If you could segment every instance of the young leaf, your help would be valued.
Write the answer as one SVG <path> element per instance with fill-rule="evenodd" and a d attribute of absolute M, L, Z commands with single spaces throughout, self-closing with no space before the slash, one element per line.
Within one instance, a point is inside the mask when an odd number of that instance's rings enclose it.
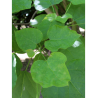
<path fill-rule="evenodd" d="M 19 47 L 16 41 L 15 35 L 15 31 L 17 31 L 17 30 L 14 26 L 13 24 L 12 26 L 12 51 L 19 53 L 24 53 Z"/>
<path fill-rule="evenodd" d="M 58 4 L 62 1 L 64 0 L 34 0 L 34 5 L 36 9 L 37 10 L 42 11 L 48 8 L 53 5 Z"/>
<path fill-rule="evenodd" d="M 30 0 L 18 0 L 20 1 L 16 0 L 12 0 L 12 13 L 19 12 L 20 10 L 29 9 L 31 8 L 31 5 L 32 1 Z"/>
<path fill-rule="evenodd" d="M 73 5 L 84 4 L 85 4 L 85 0 L 67 0 L 70 1 Z"/>
<path fill-rule="evenodd" d="M 35 83 L 32 79 L 31 74 L 25 71 L 26 72 L 21 72 L 20 76 L 18 77 L 16 85 L 12 92 L 12 98 L 39 98 L 40 94 L 41 86 L 40 85 Z"/>
<path fill-rule="evenodd" d="M 79 23 L 79 26 L 85 29 L 85 4 L 82 4 L 78 5 L 71 5 L 67 13 L 71 14 L 73 19 L 73 20 L 77 22 L 78 25 Z"/>
<path fill-rule="evenodd" d="M 28 50 L 29 49 L 35 49 L 37 44 L 40 43 L 43 37 L 42 33 L 40 33 L 42 32 L 37 29 L 33 28 L 26 28 L 15 32 L 16 40 L 18 44 L 19 47 L 24 51 Z"/>
<path fill-rule="evenodd" d="M 84 71 L 85 67 L 85 53 L 84 40 L 83 42 L 79 39 L 78 38 L 77 42 L 75 42 L 73 46 L 65 50 L 63 49 L 58 50 L 63 53 L 67 56 L 67 60 L 66 64 L 70 73 L 71 77 L 71 81 L 69 82 L 69 86 L 61 87 L 56 87 L 42 88 L 42 92 L 41 93 L 43 97 L 44 98 L 85 98 L 85 69 Z M 83 37 L 79 37 L 82 38 L 83 41 L 84 39 Z"/>
<path fill-rule="evenodd" d="M 35 52 L 31 49 L 27 49 L 29 50 L 26 50 L 28 57 L 32 57 L 31 58 L 35 55 Z"/>
<path fill-rule="evenodd" d="M 42 60 L 38 60 L 34 62 L 31 68 L 31 73 L 32 77 L 36 83 L 39 83 L 42 87 L 46 88 L 52 86 L 62 87 L 63 86 L 67 86 L 69 81 L 70 81 L 71 78 L 70 77 L 69 73 L 65 64 L 65 63 L 67 59 L 65 55 L 59 52 L 56 52 L 52 53 L 48 59 L 46 61 Z"/>
<path fill-rule="evenodd" d="M 37 25 L 41 23 L 41 22 L 44 18 L 46 15 L 47 14 L 42 14 L 40 15 L 39 15 L 32 20 L 30 20 L 30 23 L 32 27 L 37 27 Z"/>
<path fill-rule="evenodd" d="M 75 32 L 76 31 L 71 30 L 66 26 L 59 26 L 55 25 L 53 26 L 48 30 L 47 34 L 50 40 L 49 40 L 45 42 L 45 46 L 47 49 L 53 51 L 51 52 L 55 51 L 59 51 L 57 50 L 61 48 L 64 49 L 65 49 L 71 46 L 75 41 L 77 39 L 81 36 Z"/>
<path fill-rule="evenodd" d="M 16 84 L 17 77 L 16 72 L 16 59 L 13 53 L 12 56 L 12 88 L 14 88 Z"/>
<path fill-rule="evenodd" d="M 66 13 L 61 17 L 62 16 L 57 16 L 56 20 L 62 23 L 64 23 L 70 18 L 72 18 L 72 15 L 71 15 L 67 13 Z"/>

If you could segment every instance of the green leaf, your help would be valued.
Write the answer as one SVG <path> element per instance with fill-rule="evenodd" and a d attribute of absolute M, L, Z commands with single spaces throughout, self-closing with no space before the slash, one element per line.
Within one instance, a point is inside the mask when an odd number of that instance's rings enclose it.
<path fill-rule="evenodd" d="M 85 0 L 67 0 L 70 1 L 73 5 L 84 4 L 85 4 Z"/>
<path fill-rule="evenodd" d="M 16 84 L 17 77 L 16 72 L 16 59 L 14 54 L 12 54 L 12 88 L 14 88 Z"/>
<path fill-rule="evenodd" d="M 15 35 L 15 31 L 17 31 L 17 30 L 14 26 L 13 24 L 12 26 L 12 51 L 19 53 L 24 53 L 19 47 L 16 41 Z"/>
<path fill-rule="evenodd" d="M 57 16 L 55 13 L 50 14 L 46 15 L 47 16 L 43 19 L 45 19 L 51 22 L 54 20 L 56 20 Z"/>
<path fill-rule="evenodd" d="M 16 85 L 12 92 L 12 98 L 39 98 L 40 94 L 41 86 L 40 85 L 35 83 L 32 79 L 31 74 L 25 71 L 26 72 L 21 72 L 20 76 L 18 77 Z"/>
<path fill-rule="evenodd" d="M 54 25 L 64 25 L 56 21 L 53 21 L 51 22 L 46 19 L 45 19 L 38 25 L 37 29 L 39 29 L 43 34 L 43 40 L 49 39 L 48 38 L 47 33 L 49 29 L 50 28 Z"/>
<path fill-rule="evenodd" d="M 23 65 L 21 61 L 17 55 L 15 54 L 14 54 L 16 61 L 16 71 L 17 77 L 20 75 L 21 69 L 23 66 Z"/>
<path fill-rule="evenodd" d="M 16 40 L 18 44 L 19 47 L 24 51 L 28 50 L 29 49 L 35 49 L 37 44 L 40 43 L 43 37 L 42 33 L 40 33 L 42 32 L 37 29 L 33 28 L 26 28 L 15 32 Z"/>
<path fill-rule="evenodd" d="M 58 4 L 64 0 L 34 0 L 34 5 L 36 10 L 42 11 L 48 8 L 53 5 Z"/>
<path fill-rule="evenodd" d="M 73 20 L 77 22 L 77 24 L 81 24 L 79 26 L 85 29 L 85 4 L 82 4 L 78 5 L 71 5 L 71 7 L 69 9 L 67 13 L 71 14 L 73 19 Z"/>
<path fill-rule="evenodd" d="M 62 87 L 63 86 L 67 86 L 69 81 L 70 81 L 71 78 L 70 77 L 69 73 L 65 64 L 65 63 L 67 59 L 65 55 L 59 52 L 55 52 L 50 55 L 50 56 L 46 61 L 42 60 L 38 60 L 34 62 L 31 68 L 31 73 L 32 77 L 35 82 L 40 84 L 42 87 L 46 88 L 52 86 Z"/>
<path fill-rule="evenodd" d="M 37 27 L 40 22 L 41 24 L 41 22 L 44 18 L 46 15 L 47 14 L 42 14 L 37 16 L 32 20 L 30 20 L 30 23 L 32 27 Z"/>
<path fill-rule="evenodd" d="M 47 34 L 50 40 L 49 40 L 45 42 L 45 46 L 49 51 L 50 49 L 53 53 L 53 51 L 58 51 L 58 49 L 63 48 L 61 49 L 65 49 L 71 46 L 72 46 L 76 39 L 77 39 L 81 36 L 75 32 L 77 31 L 70 30 L 67 26 L 59 26 L 55 25 L 53 26 L 48 30 Z"/>
<path fill-rule="evenodd" d="M 12 13 L 19 12 L 20 10 L 29 9 L 31 8 L 31 5 L 32 1 L 30 0 L 18 0 L 20 1 L 16 0 L 12 0 Z"/>
<path fill-rule="evenodd" d="M 27 49 L 29 50 L 26 50 L 28 57 L 32 57 L 31 58 L 35 55 L 35 52 L 31 49 Z"/>
<path fill-rule="evenodd" d="M 76 89 L 78 94 L 82 94 L 80 95 L 84 97 L 82 98 L 84 98 L 85 94 L 85 48 L 84 41 L 81 41 L 81 39 L 79 39 L 76 41 L 75 42 L 72 47 L 69 48 L 65 50 L 60 50 L 60 52 L 64 53 L 67 57 L 68 59 L 66 63 L 67 66 L 70 74 L 71 76 L 71 84 L 73 85 L 73 89 Z M 72 90 L 71 94 L 73 92 Z M 77 98 L 79 98 L 78 96 Z M 69 86 L 70 88 L 70 85 Z"/>
<path fill-rule="evenodd" d="M 64 23 L 70 18 L 72 18 L 72 15 L 71 15 L 67 13 L 66 13 L 61 17 L 62 16 L 57 16 L 56 20 L 62 23 Z"/>
<path fill-rule="evenodd" d="M 43 98 L 85 98 L 85 69 L 84 71 L 85 67 L 85 50 L 84 43 L 84 39 L 83 37 L 79 37 L 81 38 L 79 39 L 75 42 L 73 46 L 67 49 L 60 49 L 59 51 L 66 55 L 67 56 L 67 60 L 66 64 L 68 68 L 69 72 L 71 76 L 71 81 L 69 82 L 69 86 L 61 87 L 55 87 L 55 86 L 47 88 L 42 88 L 41 95 L 42 93 Z"/>

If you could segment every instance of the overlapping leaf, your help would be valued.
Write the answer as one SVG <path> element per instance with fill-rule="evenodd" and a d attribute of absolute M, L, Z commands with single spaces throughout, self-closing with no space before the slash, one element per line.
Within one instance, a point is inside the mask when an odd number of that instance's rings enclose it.
<path fill-rule="evenodd" d="M 60 49 L 59 51 L 63 53 L 67 56 L 67 60 L 66 64 L 68 68 L 69 72 L 71 76 L 71 81 L 69 82 L 69 86 L 61 87 L 53 87 L 55 86 L 47 88 L 42 88 L 42 92 L 41 92 L 43 96 L 43 98 L 56 98 L 54 97 L 59 98 L 85 98 L 85 50 L 84 43 L 84 39 L 83 37 L 79 37 L 81 38 L 76 41 L 75 42 L 72 47 L 71 47 L 67 49 Z"/>
<path fill-rule="evenodd" d="M 43 40 L 49 39 L 48 38 L 47 33 L 49 29 L 50 28 L 54 25 L 64 25 L 56 21 L 55 20 L 51 22 L 46 19 L 45 19 L 38 25 L 37 29 L 39 29 L 43 34 Z"/>
<path fill-rule="evenodd" d="M 19 12 L 21 10 L 30 9 L 31 7 L 31 5 L 32 1 L 30 0 L 12 0 L 12 13 Z"/>
<path fill-rule="evenodd" d="M 53 5 L 58 4 L 62 1 L 64 0 L 34 0 L 34 5 L 36 9 L 37 10 L 42 11 L 48 8 Z"/>
<path fill-rule="evenodd" d="M 84 4 L 85 4 L 85 0 L 67 0 L 70 1 L 73 5 Z"/>
<path fill-rule="evenodd" d="M 15 31 L 17 31 L 17 30 L 14 26 L 13 24 L 12 26 L 12 51 L 19 53 L 24 53 L 19 47 L 16 41 L 15 35 Z"/>
<path fill-rule="evenodd" d="M 53 26 L 49 29 L 47 34 L 50 40 L 49 40 L 45 42 L 45 46 L 48 50 L 55 51 L 56 51 L 61 48 L 64 49 L 65 49 L 71 46 L 75 41 L 77 39 L 81 36 L 75 32 L 76 31 L 71 30 L 66 26 L 61 26 L 55 25 Z"/>
<path fill-rule="evenodd" d="M 65 64 L 65 63 L 67 59 L 65 55 L 59 52 L 56 52 L 52 53 L 48 59 L 47 60 L 47 61 L 42 60 L 38 60 L 34 62 L 31 68 L 31 73 L 32 77 L 36 83 L 39 83 L 42 87 L 46 88 L 51 86 L 55 86 L 60 87 L 68 85 L 68 83 L 70 80 L 71 79 L 69 73 Z"/>
<path fill-rule="evenodd" d="M 43 37 L 42 33 L 40 33 L 42 32 L 34 28 L 25 28 L 27 29 L 23 29 L 15 32 L 16 40 L 18 44 L 19 47 L 24 51 L 28 50 L 29 49 L 35 49 L 37 44 L 40 42 L 41 42 L 41 41 Z"/>
<path fill-rule="evenodd" d="M 23 65 L 22 64 L 20 60 L 16 54 L 12 54 L 12 88 L 14 88 L 15 87 L 17 78 L 20 74 L 21 69 Z"/>
<path fill-rule="evenodd" d="M 61 17 L 62 16 L 57 16 L 56 20 L 62 23 L 64 23 L 70 18 L 72 18 L 72 15 L 71 15 L 67 13 L 66 13 Z"/>
<path fill-rule="evenodd" d="M 42 14 L 37 16 L 33 19 L 29 21 L 31 22 L 30 23 L 32 27 L 37 27 L 38 24 L 43 20 L 46 15 L 47 14 Z"/>
<path fill-rule="evenodd" d="M 71 6 L 68 11 L 67 13 L 71 14 L 73 19 L 73 20 L 77 22 L 78 25 L 79 23 L 79 26 L 85 29 L 85 4 L 81 4 L 77 5 L 71 5 Z"/>
<path fill-rule="evenodd" d="M 12 98 L 39 98 L 40 94 L 41 85 L 40 87 L 40 85 L 35 83 L 32 79 L 31 74 L 27 72 L 21 72 L 21 73 L 18 78 L 17 81 L 16 85 L 12 92 Z"/>
<path fill-rule="evenodd" d="M 26 52 L 29 58 L 30 56 L 32 58 L 35 54 L 35 53 L 32 49 L 28 49 L 27 51 L 26 49 Z"/>

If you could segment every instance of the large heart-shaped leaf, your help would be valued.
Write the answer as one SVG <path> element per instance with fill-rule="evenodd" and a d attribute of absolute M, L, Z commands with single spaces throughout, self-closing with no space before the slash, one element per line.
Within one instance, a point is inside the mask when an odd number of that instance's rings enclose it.
<path fill-rule="evenodd" d="M 71 6 L 68 11 L 67 13 L 71 14 L 73 19 L 73 20 L 77 22 L 77 25 L 78 23 L 80 27 L 85 28 L 85 4 L 81 4 L 77 5 L 71 5 Z"/>
<path fill-rule="evenodd" d="M 42 11 L 48 8 L 53 5 L 58 4 L 62 1 L 64 0 L 34 0 L 34 5 L 36 9 L 37 10 Z"/>
<path fill-rule="evenodd" d="M 45 42 L 45 46 L 48 50 L 55 51 L 56 51 L 61 48 L 64 49 L 65 49 L 71 46 L 75 41 L 77 39 L 81 36 L 75 32 L 76 31 L 71 30 L 66 26 L 61 26 L 55 25 L 53 26 L 49 29 L 47 34 L 50 40 L 49 40 Z"/>
<path fill-rule="evenodd" d="M 16 85 L 12 92 L 12 98 L 39 98 L 40 94 L 41 86 L 40 85 L 35 83 L 32 79 L 31 74 L 25 71 L 26 72 L 21 72 L 21 73 L 18 78 L 17 81 Z"/>
<path fill-rule="evenodd" d="M 69 82 L 69 86 L 61 87 L 56 87 L 42 88 L 42 92 L 41 92 L 43 96 L 43 98 L 56 98 L 54 97 L 59 98 L 85 98 L 85 50 L 84 43 L 84 39 L 83 37 L 79 37 L 81 38 L 76 41 L 75 42 L 72 47 L 69 48 L 64 50 L 65 49 L 60 49 L 59 51 L 63 53 L 67 56 L 67 60 L 66 64 L 70 73 L 71 77 L 71 81 Z"/>
<path fill-rule="evenodd" d="M 70 1 L 73 5 L 84 4 L 85 4 L 85 0 L 67 0 Z"/>
<path fill-rule="evenodd" d="M 13 24 L 12 27 L 12 51 L 19 53 L 24 53 L 19 47 L 16 41 L 15 35 L 15 31 L 17 31 L 17 30 Z"/>
<path fill-rule="evenodd" d="M 33 28 L 26 28 L 15 32 L 16 40 L 18 44 L 19 47 L 24 51 L 28 50 L 29 49 L 35 49 L 37 44 L 40 43 L 43 37 L 42 33 L 40 33 L 42 32 L 37 29 Z"/>
<path fill-rule="evenodd" d="M 19 12 L 20 10 L 29 9 L 31 8 L 31 5 L 32 1 L 30 0 L 12 0 L 12 13 Z"/>
<path fill-rule="evenodd" d="M 38 60 L 34 62 L 31 68 L 31 73 L 32 77 L 36 83 L 39 83 L 42 87 L 46 88 L 51 86 L 55 86 L 60 87 L 68 85 L 68 83 L 70 80 L 71 79 L 69 73 L 65 64 L 65 63 L 67 59 L 65 55 L 59 52 L 55 52 L 53 53 L 52 53 L 48 59 L 46 61 L 42 60 Z"/>

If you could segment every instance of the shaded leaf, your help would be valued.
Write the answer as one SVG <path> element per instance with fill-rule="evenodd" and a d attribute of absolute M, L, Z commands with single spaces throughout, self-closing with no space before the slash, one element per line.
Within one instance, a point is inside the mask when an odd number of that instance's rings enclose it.
<path fill-rule="evenodd" d="M 73 5 L 84 4 L 85 4 L 85 0 L 67 0 L 70 1 Z"/>
<path fill-rule="evenodd" d="M 19 76 L 21 72 L 21 67 L 22 69 L 23 65 L 21 61 L 17 55 L 15 54 L 14 54 L 16 61 L 16 70 L 17 78 Z"/>
<path fill-rule="evenodd" d="M 42 33 L 40 33 L 42 32 L 37 29 L 33 28 L 26 28 L 15 32 L 16 40 L 18 44 L 19 47 L 24 51 L 26 51 L 28 49 L 35 49 L 37 44 L 40 43 L 43 37 Z"/>
<path fill-rule="evenodd" d="M 34 0 L 34 5 L 36 10 L 42 11 L 48 8 L 53 5 L 58 4 L 62 1 L 64 0 Z"/>
<path fill-rule="evenodd" d="M 53 26 L 49 29 L 47 34 L 50 40 L 49 40 L 45 42 L 45 46 L 47 49 L 53 51 L 51 52 L 55 51 L 59 51 L 57 50 L 61 48 L 64 49 L 65 49 L 71 46 L 75 41 L 77 39 L 81 36 L 75 32 L 76 31 L 71 30 L 66 26 L 59 26 L 55 25 Z"/>
<path fill-rule="evenodd" d="M 19 53 L 24 53 L 19 47 L 16 41 L 15 35 L 15 31 L 17 31 L 17 30 L 14 26 L 13 24 L 12 26 L 12 51 Z"/>
<path fill-rule="evenodd" d="M 16 85 L 12 92 L 12 98 L 39 98 L 40 94 L 41 86 L 40 85 L 35 83 L 32 79 L 31 74 L 25 71 L 26 72 L 21 72 L 20 76 L 18 77 Z"/>
<path fill-rule="evenodd" d="M 31 7 L 31 3 L 33 2 L 30 0 L 18 0 L 20 1 L 16 0 L 12 0 L 12 13 L 18 12 L 25 9 L 30 9 Z"/>
<path fill-rule="evenodd" d="M 42 93 L 41 91 L 43 98 L 56 98 L 54 97 L 59 98 L 85 98 L 85 53 L 84 40 L 83 42 L 84 38 L 82 37 L 79 37 L 81 38 L 76 41 L 80 42 L 78 44 L 75 42 L 73 46 L 67 49 L 60 49 L 59 51 L 66 55 L 67 56 L 67 60 L 66 64 L 68 68 L 69 72 L 71 76 L 71 81 L 69 82 L 69 86 L 61 87 L 55 87 L 55 86 L 47 88 L 42 88 Z M 80 39 L 82 38 L 82 40 Z"/>
<path fill-rule="evenodd" d="M 13 53 L 12 56 L 12 88 L 14 88 L 16 84 L 17 77 L 16 72 L 16 59 Z"/>
<path fill-rule="evenodd" d="M 60 87 L 68 85 L 68 81 L 70 81 L 70 79 L 71 79 L 68 71 L 66 65 L 65 67 L 65 63 L 67 59 L 65 55 L 59 52 L 55 52 L 51 54 L 49 58 L 45 61 L 43 60 L 38 60 L 34 62 L 31 68 L 31 73 L 32 77 L 36 83 L 39 83 L 42 87 L 46 88 L 51 86 L 55 86 Z"/>
<path fill-rule="evenodd" d="M 47 14 L 42 14 L 37 16 L 32 20 L 30 20 L 30 23 L 32 27 L 37 27 L 38 24 L 41 23 L 41 22 L 44 18 L 46 15 Z"/>
<path fill-rule="evenodd" d="M 80 27 L 85 28 L 85 4 L 82 4 L 78 5 L 71 5 L 71 7 L 69 9 L 67 13 L 71 14 L 73 19 L 73 20 L 77 22 L 77 25 L 78 23 Z"/>

